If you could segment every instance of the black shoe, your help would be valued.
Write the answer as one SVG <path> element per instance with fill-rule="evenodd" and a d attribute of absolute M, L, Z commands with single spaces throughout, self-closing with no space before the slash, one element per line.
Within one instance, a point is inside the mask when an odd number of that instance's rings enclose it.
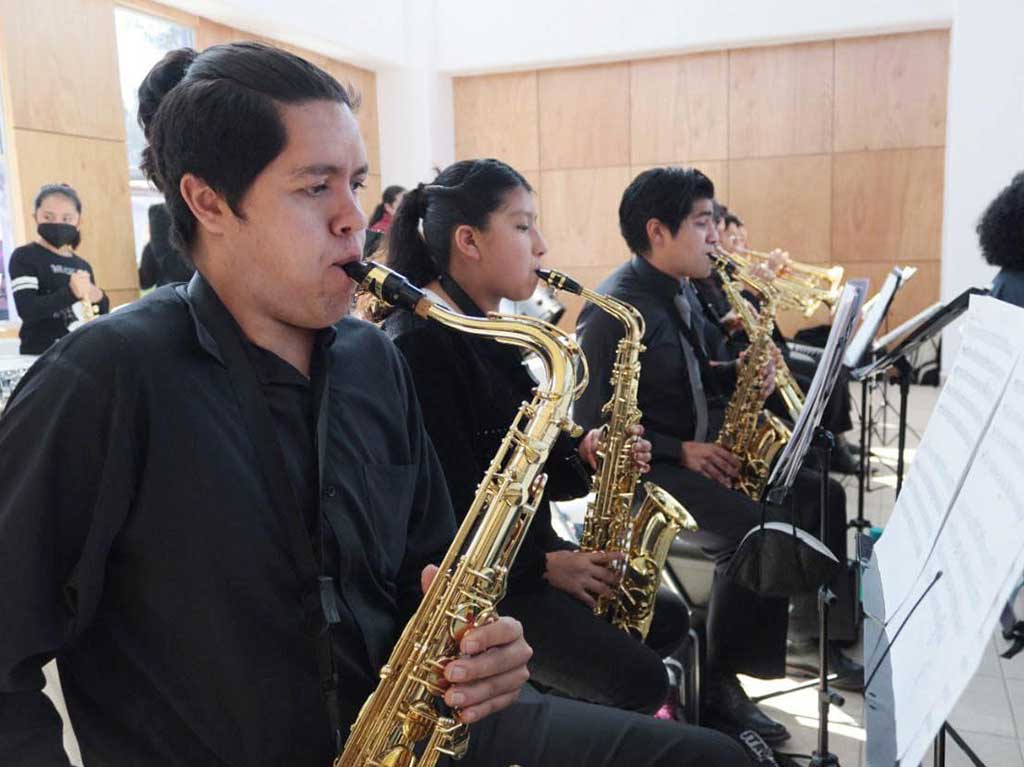
<path fill-rule="evenodd" d="M 864 666 L 846 655 L 834 644 L 830 643 L 829 647 L 828 668 L 830 675 L 835 673 L 838 677 L 829 683 L 831 687 L 854 692 L 864 692 Z M 787 647 L 786 666 L 788 671 L 798 672 L 800 675 L 815 676 L 819 673 L 819 652 L 817 639 L 798 643 L 788 642 Z"/>
<path fill-rule="evenodd" d="M 846 443 L 837 443 L 831 453 L 830 470 L 837 473 L 851 475 L 859 475 L 860 471 L 860 466 L 859 459 L 854 456 Z"/>
<path fill-rule="evenodd" d="M 706 720 L 709 726 L 714 727 L 716 722 L 721 723 L 727 730 L 753 730 L 770 744 L 776 744 L 789 739 L 790 734 L 784 725 L 771 719 L 753 703 L 742 688 L 735 675 L 719 673 L 709 678 L 702 693 L 704 712 L 702 716 L 702 723 Z"/>

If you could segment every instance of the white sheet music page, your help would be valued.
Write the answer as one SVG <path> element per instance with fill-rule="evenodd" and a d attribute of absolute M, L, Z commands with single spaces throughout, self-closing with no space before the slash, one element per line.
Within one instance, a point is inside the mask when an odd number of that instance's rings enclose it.
<path fill-rule="evenodd" d="M 912 601 L 921 603 L 913 612 L 903 611 L 908 617 L 891 651 L 898 751 L 902 764 L 918 764 L 979 666 L 1001 612 L 1024 568 L 1024 478 L 1020 458 L 1024 442 L 1024 359 L 1018 360 L 955 501 L 922 576 L 912 590 Z M 922 593 L 934 581 L 927 594 Z"/>
<path fill-rule="evenodd" d="M 900 619 L 900 612 L 908 607 L 908 598 L 934 545 L 944 520 L 961 487 L 977 448 L 1007 384 L 1024 342 L 1024 310 L 998 300 L 983 296 L 972 296 L 962 346 L 952 370 L 940 394 L 886 529 L 874 550 L 873 563 L 880 571 L 888 623 Z"/>

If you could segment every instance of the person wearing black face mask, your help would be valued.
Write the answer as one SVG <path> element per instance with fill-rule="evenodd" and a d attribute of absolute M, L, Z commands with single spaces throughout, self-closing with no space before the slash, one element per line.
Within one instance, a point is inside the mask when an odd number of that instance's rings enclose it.
<path fill-rule="evenodd" d="M 74 252 L 81 240 L 79 228 L 82 205 L 76 191 L 66 184 L 50 184 L 42 187 L 35 199 L 34 210 L 38 237 L 36 241 L 13 250 L 10 265 L 11 287 L 18 313 L 22 320 L 20 353 L 30 355 L 40 354 L 80 323 L 87 314 L 87 303 L 94 307 L 93 312 L 103 314 L 109 312 L 109 298 L 94 284 L 92 266 Z"/>

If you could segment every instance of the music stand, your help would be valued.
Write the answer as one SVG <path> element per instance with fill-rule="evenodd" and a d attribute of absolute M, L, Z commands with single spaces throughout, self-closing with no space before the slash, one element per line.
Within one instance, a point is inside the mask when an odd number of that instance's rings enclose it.
<path fill-rule="evenodd" d="M 886 370 L 893 369 L 900 393 L 896 492 L 897 498 L 902 488 L 905 465 L 905 450 L 909 391 L 912 366 L 908 356 L 921 345 L 936 336 L 967 310 L 971 295 L 987 295 L 988 289 L 970 288 L 957 296 L 948 303 L 937 308 L 931 307 L 918 315 L 919 322 L 907 328 L 902 340 L 888 350 L 880 349 L 876 351 L 873 361 L 853 371 L 850 376 L 857 380 L 864 381 Z"/>
<path fill-rule="evenodd" d="M 844 364 L 852 371 L 874 354 L 873 343 L 882 324 L 887 317 L 897 292 L 916 272 L 916 268 L 908 267 L 901 269 L 895 266 L 887 276 L 886 280 L 882 287 L 870 301 L 865 304 L 866 310 L 864 320 L 845 355 Z M 857 518 L 848 524 L 860 531 L 871 526 L 864 516 L 864 512 L 868 462 L 869 383 L 871 379 L 867 377 L 857 379 L 852 373 L 850 377 L 861 382 L 860 425 L 860 445 L 858 483 L 858 505 Z"/>
<path fill-rule="evenodd" d="M 819 426 L 825 405 L 838 378 L 845 351 L 853 333 L 853 328 L 864 297 L 864 285 L 848 285 L 840 296 L 828 341 L 805 400 L 805 405 L 793 429 L 791 438 L 775 463 L 762 498 L 762 504 L 781 504 L 789 494 L 798 471 L 812 445 L 818 451 L 820 463 L 820 506 L 819 541 L 803 531 L 797 531 L 806 546 L 825 548 L 820 541 L 828 539 L 828 518 L 829 466 L 834 439 L 832 434 Z M 819 647 L 819 675 L 817 681 L 758 698 L 758 702 L 816 684 L 819 691 L 819 713 L 818 746 L 811 757 L 811 767 L 839 767 L 838 757 L 828 750 L 828 716 L 831 705 L 843 705 L 844 699 L 829 688 L 828 653 L 828 612 L 836 597 L 824 582 L 818 589 Z"/>

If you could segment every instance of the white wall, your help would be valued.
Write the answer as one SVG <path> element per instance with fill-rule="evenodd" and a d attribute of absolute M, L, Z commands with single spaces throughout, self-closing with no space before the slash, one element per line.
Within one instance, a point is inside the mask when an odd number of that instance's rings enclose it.
<path fill-rule="evenodd" d="M 1019 35 L 1024 26 L 1024 3 L 1001 0 L 957 0 L 952 31 L 947 126 L 941 291 L 943 299 L 949 299 L 971 286 L 987 286 L 995 272 L 980 257 L 975 227 L 984 208 L 1018 171 L 1024 170 L 1024 50 Z M 959 342 L 959 332 L 955 328 L 944 334 L 943 367 L 948 371 Z"/>
<path fill-rule="evenodd" d="M 502 7 L 478 0 L 445 0 L 438 4 L 437 29 L 439 52 L 437 68 L 452 75 L 643 57 L 681 52 L 926 29 L 949 26 L 955 0 L 784 0 L 778 3 L 761 0 L 719 0 L 715 3 L 691 0 L 643 0 L 591 2 L 584 0 L 522 0 Z"/>

